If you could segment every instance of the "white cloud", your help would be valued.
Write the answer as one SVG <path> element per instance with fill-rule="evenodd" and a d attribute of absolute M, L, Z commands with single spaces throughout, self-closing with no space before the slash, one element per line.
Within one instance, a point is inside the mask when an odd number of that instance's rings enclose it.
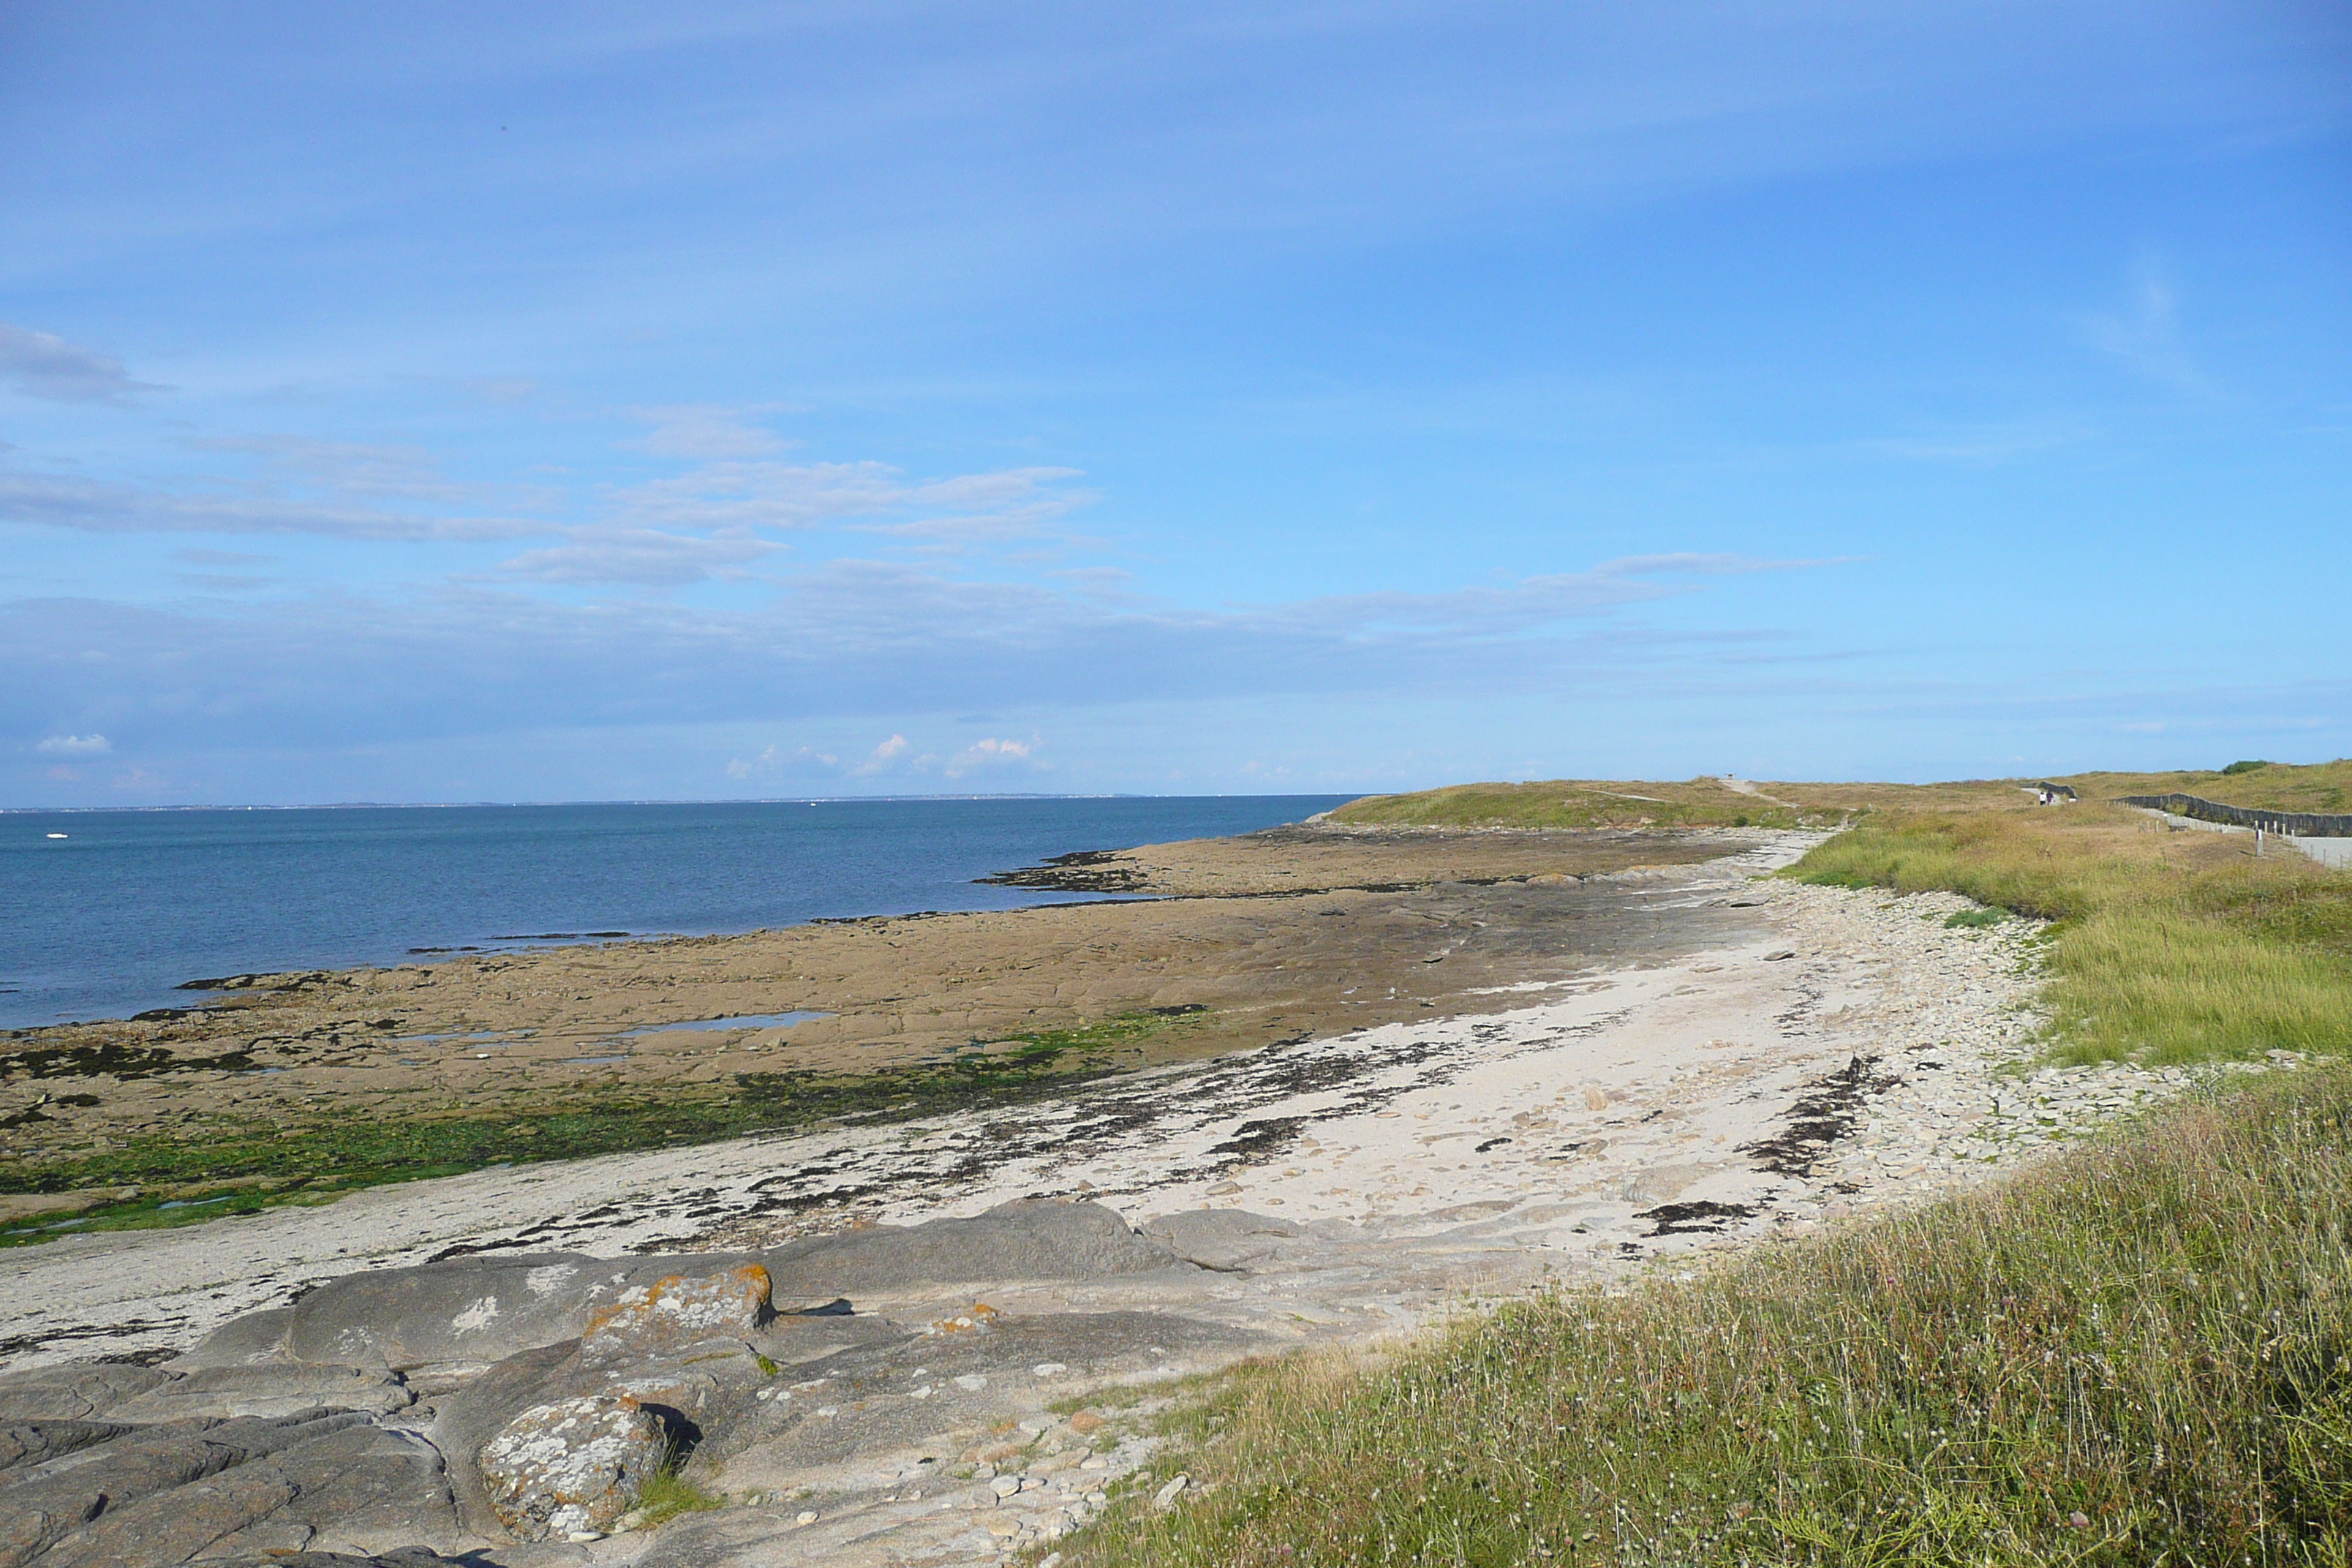
<path fill-rule="evenodd" d="M 119 359 L 69 342 L 54 335 L 0 321 L 0 375 L 27 395 L 54 401 L 120 403 L 138 393 L 165 390 L 132 380 Z"/>
<path fill-rule="evenodd" d="M 944 771 L 949 777 L 957 777 L 983 769 L 1030 761 L 1036 742 L 1010 739 L 983 738 L 958 753 L 949 761 Z"/>
<path fill-rule="evenodd" d="M 37 744 L 36 751 L 44 754 L 65 755 L 98 755 L 109 753 L 112 748 L 107 737 L 101 734 L 93 733 L 89 735 L 61 735 L 46 738 Z"/>
<path fill-rule="evenodd" d="M 740 758 L 731 759 L 726 765 L 725 772 L 730 778 L 741 781 L 770 772 L 778 761 L 779 747 L 772 743 L 762 751 L 755 760 L 748 762 Z"/>
<path fill-rule="evenodd" d="M 746 409 L 700 404 L 643 407 L 628 410 L 631 415 L 652 425 L 648 434 L 626 445 L 653 455 L 696 459 L 730 459 L 764 457 L 785 449 L 791 444 L 771 432 L 744 423 L 741 415 L 774 411 L 783 405 L 771 405 Z"/>
<path fill-rule="evenodd" d="M 854 770 L 857 774 L 869 774 L 887 771 L 909 748 L 909 743 L 902 734 L 894 733 L 873 748 L 867 758 Z"/>
<path fill-rule="evenodd" d="M 681 586 L 716 577 L 741 577 L 748 565 L 783 548 L 737 529 L 711 538 L 651 529 L 591 527 L 572 530 L 566 544 L 531 551 L 499 563 L 495 572 L 509 579 L 552 584 L 623 584 L 654 587 Z"/>

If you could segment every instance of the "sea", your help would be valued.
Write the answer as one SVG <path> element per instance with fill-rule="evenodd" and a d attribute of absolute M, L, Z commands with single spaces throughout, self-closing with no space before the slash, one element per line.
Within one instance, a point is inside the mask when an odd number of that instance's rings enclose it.
<path fill-rule="evenodd" d="M 973 879 L 1066 853 L 1243 833 L 1302 819 L 1352 798 L 1339 795 L 786 801 L 753 803 L 193 809 L 0 813 L 0 1028 L 111 1018 L 202 1001 L 183 982 L 251 973 L 438 962 L 458 953 L 656 935 L 726 933 L 865 915 L 1016 908 L 1079 896 L 982 885 Z"/>

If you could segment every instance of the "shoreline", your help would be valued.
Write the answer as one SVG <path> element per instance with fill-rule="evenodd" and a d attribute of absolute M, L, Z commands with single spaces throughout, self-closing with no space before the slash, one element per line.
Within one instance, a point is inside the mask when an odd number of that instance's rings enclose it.
<path fill-rule="evenodd" d="M 87 1235 L 19 1253 L 0 1295 L 14 1337 L 0 1348 L 0 1384 L 33 1389 L 44 1376 L 136 1384 L 144 1405 L 231 1415 L 347 1378 L 386 1406 L 376 1430 L 441 1455 L 457 1502 L 368 1549 L 419 1541 L 510 1568 L 984 1567 L 1098 1516 L 1121 1487 L 1182 1487 L 1151 1472 L 1166 1444 L 1150 1425 L 1187 1380 L 1302 1348 L 1372 1355 L 1461 1311 L 1564 1285 L 1608 1288 L 2011 1176 L 2056 1147 L 2200 1084 L 2204 1072 L 2037 1065 L 2038 922 L 1995 918 L 1961 897 L 1811 886 L 1770 878 L 1808 846 L 1786 835 L 1730 857 L 1611 875 L 1622 903 L 1686 936 L 1703 915 L 1710 940 L 1473 990 L 1485 1006 L 1151 1064 L 1020 1105 L 475 1172 L 183 1229 Z M 331 1299 L 359 1333 L 365 1304 L 423 1288 L 464 1310 L 397 1319 L 425 1337 L 499 1321 L 498 1291 L 575 1274 L 674 1276 L 662 1289 L 761 1260 L 786 1318 L 695 1351 L 723 1360 L 691 1476 L 727 1504 L 661 1525 L 517 1547 L 472 1510 L 472 1454 L 506 1407 L 575 1388 L 585 1350 L 561 1327 L 458 1363 L 415 1353 L 377 1372 L 305 1360 L 289 1326 Z M 1076 1268 L 941 1244 L 958 1226 L 1042 1237 L 1082 1227 L 1137 1261 Z M 677 1380 L 658 1358 L 612 1375 Z"/>
<path fill-rule="evenodd" d="M 1094 854 L 1145 896 L 992 911 L 840 920 L 732 936 L 561 946 L 386 968 L 236 975 L 219 1005 L 8 1035 L 0 1052 L 1 1183 L 23 1196 L 0 1200 L 0 1215 L 74 1215 L 64 1191 L 122 1194 L 105 1215 L 214 1198 L 232 1181 L 268 1193 L 320 1193 L 425 1170 L 615 1151 L 822 1121 L 846 1100 L 888 1100 L 899 1083 L 935 1096 L 971 1081 L 1133 1069 L 1379 1022 L 1486 1009 L 1480 991 L 1621 953 L 1705 939 L 1634 919 L 1612 874 L 1635 866 L 1695 862 L 1759 842 L 1752 834 L 1549 834 L 1509 841 L 1293 830 Z M 416 1136 L 340 1149 L 354 1115 Z M 569 1132 L 536 1131 L 551 1108 L 588 1116 Z"/>
<path fill-rule="evenodd" d="M 1513 1289 L 1538 1278 L 1574 1278 L 1691 1249 L 1749 1241 L 2004 1173 L 2044 1147 L 2182 1087 L 2189 1074 L 2126 1068 L 2032 1069 L 2029 922 L 1980 931 L 1939 923 L 1972 905 L 1949 894 L 1897 897 L 1748 879 L 1797 856 L 1790 847 L 1641 876 L 1662 900 L 1749 904 L 1753 926 L 1734 944 L 1646 964 L 1585 971 L 1492 996 L 1489 1012 L 1359 1030 L 1123 1073 L 1021 1106 L 499 1169 L 359 1190 L 324 1206 L 288 1207 L 187 1228 L 73 1236 L 16 1254 L 0 1310 L 16 1328 L 7 1363 L 25 1365 L 98 1348 L 133 1353 L 184 1346 L 220 1321 L 353 1268 L 401 1267 L 457 1253 L 559 1249 L 601 1256 L 757 1247 L 836 1229 L 969 1215 L 1019 1197 L 1107 1202 L 1134 1223 L 1201 1207 L 1259 1214 L 1299 1227 L 1262 1248 L 1309 1275 L 1341 1268 L 1406 1277 L 1465 1267 Z M 1374 1291 L 1432 1307 L 1452 1292 Z"/>

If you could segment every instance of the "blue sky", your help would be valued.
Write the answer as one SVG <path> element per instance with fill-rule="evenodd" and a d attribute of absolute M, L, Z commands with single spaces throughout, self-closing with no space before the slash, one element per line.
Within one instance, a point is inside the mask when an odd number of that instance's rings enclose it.
<path fill-rule="evenodd" d="M 2352 753 L 2352 20 L 2340 5 L 2170 3 L 926 5 L 14 5 L 0 11 L 0 805 L 757 796 L 981 790 L 1352 790 L 1562 775 L 1928 778 Z"/>

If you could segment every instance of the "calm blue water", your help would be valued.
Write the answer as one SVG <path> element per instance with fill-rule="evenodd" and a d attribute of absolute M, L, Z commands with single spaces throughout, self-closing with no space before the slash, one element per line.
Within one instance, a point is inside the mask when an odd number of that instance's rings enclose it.
<path fill-rule="evenodd" d="M 173 988 L 184 980 L 244 973 L 420 961 L 415 950 L 513 947 L 559 932 L 715 933 L 795 923 L 820 917 L 1020 907 L 1071 896 L 972 885 L 971 879 L 1068 852 L 1244 832 L 1305 817 L 1349 797 L 1320 795 L 55 813 L 0 813 L 0 1027 L 105 1017 L 201 999 Z"/>

